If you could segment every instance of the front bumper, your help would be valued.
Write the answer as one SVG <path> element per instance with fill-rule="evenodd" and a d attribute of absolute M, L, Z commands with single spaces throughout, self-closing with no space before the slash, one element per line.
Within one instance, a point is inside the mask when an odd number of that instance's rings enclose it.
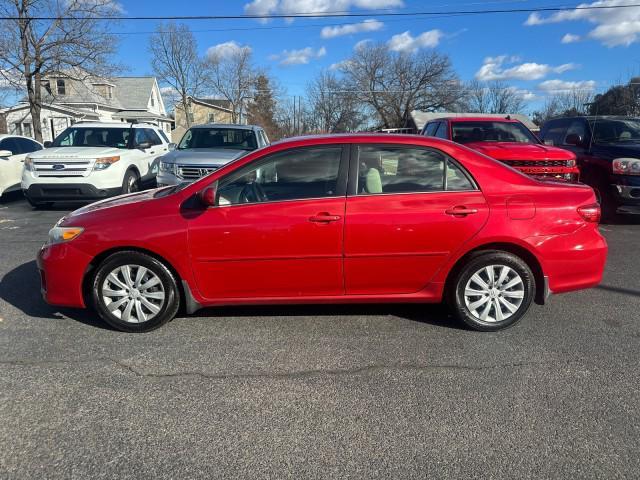
<path fill-rule="evenodd" d="M 102 199 L 121 194 L 121 188 L 107 188 L 101 189 L 91 184 L 72 183 L 66 184 L 55 184 L 57 183 L 45 184 L 35 183 L 30 185 L 27 190 L 23 190 L 25 195 L 34 202 L 57 201 L 93 201 Z"/>
<path fill-rule="evenodd" d="M 612 191 L 612 195 L 616 203 L 616 211 L 621 214 L 640 215 L 640 176 L 622 175 L 611 175 L 610 180 Z"/>
<path fill-rule="evenodd" d="M 37 264 L 40 272 L 42 296 L 46 302 L 52 305 L 81 308 L 86 307 L 83 292 L 83 280 L 92 259 L 90 256 L 73 247 L 71 242 L 52 245 L 44 245 L 39 252 L 37 258 Z"/>
<path fill-rule="evenodd" d="M 180 179 L 176 176 L 168 172 L 160 171 L 156 178 L 158 187 L 170 186 L 177 185 L 186 181 Z"/>

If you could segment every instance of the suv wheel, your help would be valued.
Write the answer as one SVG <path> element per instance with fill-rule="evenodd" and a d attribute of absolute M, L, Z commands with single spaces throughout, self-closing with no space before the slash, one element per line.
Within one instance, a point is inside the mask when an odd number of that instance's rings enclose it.
<path fill-rule="evenodd" d="M 155 258 L 139 252 L 125 251 L 112 254 L 100 264 L 94 277 L 92 288 L 93 303 L 99 315 L 106 323 L 119 330 L 129 332 L 146 332 L 157 328 L 169 321 L 176 315 L 181 301 L 176 281 L 173 274 L 165 265 Z"/>
<path fill-rule="evenodd" d="M 535 281 L 532 271 L 522 259 L 508 252 L 496 251 L 486 251 L 472 257 L 456 276 L 452 285 L 450 302 L 455 315 L 468 326 L 478 331 L 496 331 L 512 325 L 525 315 L 535 295 Z"/>
<path fill-rule="evenodd" d="M 139 179 L 137 173 L 133 170 L 128 170 L 125 175 L 123 182 L 122 189 L 123 194 L 131 193 L 139 191 Z"/>

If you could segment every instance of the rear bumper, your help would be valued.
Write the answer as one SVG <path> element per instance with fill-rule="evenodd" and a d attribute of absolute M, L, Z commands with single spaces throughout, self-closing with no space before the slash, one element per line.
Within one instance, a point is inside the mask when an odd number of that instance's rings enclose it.
<path fill-rule="evenodd" d="M 532 237 L 526 240 L 532 244 L 538 253 L 538 257 L 543 263 L 544 275 L 548 277 L 548 288 L 553 294 L 594 287 L 601 282 L 606 262 L 608 248 L 606 241 L 597 228 L 592 225 L 587 225 L 573 234 L 550 236 Z"/>
<path fill-rule="evenodd" d="M 73 247 L 71 243 L 63 243 L 63 244 L 43 246 L 37 257 L 37 263 L 41 279 L 41 290 L 44 300 L 51 305 L 84 308 L 85 304 L 82 285 L 85 274 L 91 261 L 90 256 Z"/>
<path fill-rule="evenodd" d="M 28 198 L 36 202 L 43 201 L 89 201 L 102 199 L 117 195 L 121 193 L 121 188 L 110 188 L 100 189 L 91 184 L 70 183 L 68 184 L 31 184 L 27 189 L 22 191 Z"/>

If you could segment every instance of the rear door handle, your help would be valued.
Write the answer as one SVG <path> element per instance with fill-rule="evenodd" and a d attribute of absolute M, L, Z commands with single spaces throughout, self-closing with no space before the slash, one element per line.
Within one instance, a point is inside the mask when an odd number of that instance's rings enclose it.
<path fill-rule="evenodd" d="M 310 222 L 321 223 L 326 223 L 338 221 L 342 218 L 338 215 L 332 215 L 326 212 L 321 212 L 314 216 L 311 216 L 309 219 Z"/>
<path fill-rule="evenodd" d="M 479 213 L 477 209 L 468 208 L 465 206 L 456 206 L 449 209 L 445 210 L 445 213 L 449 215 L 456 216 L 465 216 L 470 214 L 474 214 Z"/>

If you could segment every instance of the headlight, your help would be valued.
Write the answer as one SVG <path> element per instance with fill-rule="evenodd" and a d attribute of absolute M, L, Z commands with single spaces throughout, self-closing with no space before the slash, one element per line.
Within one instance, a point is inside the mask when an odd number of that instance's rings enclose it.
<path fill-rule="evenodd" d="M 24 166 L 27 171 L 33 171 L 33 162 L 31 158 L 27 157 L 26 157 L 24 161 Z"/>
<path fill-rule="evenodd" d="M 52 245 L 55 244 L 71 241 L 80 235 L 85 229 L 81 227 L 62 227 L 56 226 L 49 231 L 48 244 Z"/>
<path fill-rule="evenodd" d="M 576 160 L 568 160 L 566 164 L 567 167 L 575 167 L 576 165 Z"/>
<path fill-rule="evenodd" d="M 634 175 L 640 175 L 640 159 L 626 158 L 618 158 L 613 161 L 613 174 Z"/>
<path fill-rule="evenodd" d="M 113 164 L 114 163 L 120 160 L 120 156 L 114 156 L 110 157 L 104 157 L 96 159 L 96 161 L 94 165 L 94 170 L 103 170 L 107 168 Z"/>
<path fill-rule="evenodd" d="M 175 164 L 173 163 L 164 162 L 160 162 L 160 169 L 162 172 L 175 173 Z"/>

